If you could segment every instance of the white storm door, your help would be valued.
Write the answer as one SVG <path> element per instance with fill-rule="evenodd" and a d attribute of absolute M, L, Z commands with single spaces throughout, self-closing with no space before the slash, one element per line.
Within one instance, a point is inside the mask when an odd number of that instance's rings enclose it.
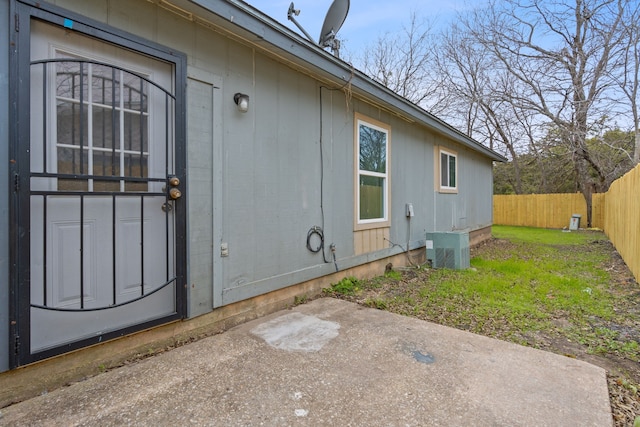
<path fill-rule="evenodd" d="M 173 68 L 171 64 L 56 26 L 33 20 L 31 27 L 31 110 L 30 259 L 31 273 L 30 346 L 32 354 L 153 321 L 176 313 L 174 209 L 166 188 L 173 173 L 174 153 L 174 103 L 172 98 Z"/>

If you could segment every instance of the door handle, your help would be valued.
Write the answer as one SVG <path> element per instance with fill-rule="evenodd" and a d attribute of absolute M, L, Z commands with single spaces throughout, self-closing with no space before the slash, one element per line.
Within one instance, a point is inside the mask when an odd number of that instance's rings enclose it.
<path fill-rule="evenodd" d="M 168 176 L 168 183 L 171 188 L 169 190 L 168 195 L 171 200 L 175 200 L 179 199 L 182 195 L 180 190 L 177 188 L 180 184 L 180 180 L 178 177 L 174 176 L 170 176 L 169 178 Z"/>
<path fill-rule="evenodd" d="M 179 189 L 175 188 L 171 188 L 169 191 L 169 198 L 173 200 L 176 200 L 180 198 L 181 196 L 181 192 Z"/>

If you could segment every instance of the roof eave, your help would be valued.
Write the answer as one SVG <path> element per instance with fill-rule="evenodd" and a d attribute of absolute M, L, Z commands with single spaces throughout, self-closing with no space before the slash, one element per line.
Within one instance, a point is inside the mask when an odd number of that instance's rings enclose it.
<path fill-rule="evenodd" d="M 434 131 L 486 156 L 495 161 L 506 162 L 506 158 L 459 131 L 450 125 L 375 81 L 353 67 L 264 14 L 258 10 L 243 2 L 235 0 L 188 0 L 189 2 L 210 12 L 221 19 L 215 23 L 228 30 L 240 29 L 253 35 L 253 43 L 260 44 L 267 43 L 279 51 L 288 53 L 292 57 L 318 72 L 343 84 L 350 82 L 352 87 L 360 93 L 368 95 L 389 108 L 422 124 Z"/>

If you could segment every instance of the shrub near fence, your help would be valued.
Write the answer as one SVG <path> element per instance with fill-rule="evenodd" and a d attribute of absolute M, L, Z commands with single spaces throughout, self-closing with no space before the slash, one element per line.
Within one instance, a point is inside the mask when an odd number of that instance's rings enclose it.
<path fill-rule="evenodd" d="M 606 194 L 593 194 L 592 203 L 592 226 L 603 229 L 634 275 L 640 282 L 640 165 L 613 183 Z M 586 203 L 581 193 L 569 194 L 519 195 L 493 195 L 493 223 L 501 225 L 529 226 L 544 228 L 568 228 L 573 214 L 581 214 L 581 227 L 586 227 Z"/>

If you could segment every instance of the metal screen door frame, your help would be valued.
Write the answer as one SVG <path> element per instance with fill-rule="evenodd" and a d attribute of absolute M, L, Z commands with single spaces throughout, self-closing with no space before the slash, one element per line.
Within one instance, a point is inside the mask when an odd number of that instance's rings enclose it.
<path fill-rule="evenodd" d="M 11 266 L 10 303 L 10 327 L 9 360 L 12 368 L 183 318 L 186 314 L 186 201 L 184 197 L 171 202 L 173 236 L 166 235 L 166 244 L 172 242 L 174 302 L 175 306 L 168 312 L 150 320 L 141 319 L 137 324 L 94 332 L 93 336 L 83 337 L 42 349 L 32 347 L 31 327 L 33 304 L 31 292 L 32 266 L 31 230 L 38 224 L 31 224 L 33 197 L 42 195 L 32 190 L 33 180 L 38 178 L 31 165 L 31 78 L 31 21 L 36 20 L 55 25 L 108 44 L 170 65 L 173 72 L 172 102 L 173 138 L 173 167 L 165 183 L 155 179 L 146 180 L 150 193 L 139 194 L 142 211 L 141 222 L 144 230 L 144 215 L 145 197 L 158 197 L 158 191 L 166 191 L 166 205 L 170 202 L 169 191 L 169 179 L 174 177 L 179 180 L 181 193 L 186 195 L 186 122 L 185 112 L 186 56 L 164 47 L 54 6 L 29 0 L 15 0 L 11 2 L 12 40 L 10 54 L 10 192 L 10 248 Z M 105 191 L 104 197 L 113 198 L 113 212 L 115 222 L 115 200 L 126 194 Z M 79 223 L 81 237 L 85 224 L 81 219 Z M 69 192 L 68 197 L 78 197 L 82 201 L 86 195 L 76 196 Z M 89 179 L 80 172 L 85 181 L 93 183 L 93 179 Z M 151 189 L 164 184 L 163 190 Z M 73 179 L 73 174 L 66 174 L 65 178 Z M 142 154 L 140 154 L 140 170 L 142 170 Z M 84 150 L 80 144 L 80 159 Z M 45 190 L 44 199 L 51 196 Z M 167 259 L 167 277 L 169 269 L 169 260 Z M 84 261 L 80 258 L 81 272 Z M 169 156 L 165 160 L 168 169 Z M 101 307 L 107 311 L 113 307 Z M 84 201 L 79 206 L 83 211 Z M 84 294 L 80 289 L 81 301 Z M 60 178 L 45 176 L 55 180 Z M 80 245 L 85 240 L 80 237 Z M 111 232 L 115 236 L 115 227 Z"/>

